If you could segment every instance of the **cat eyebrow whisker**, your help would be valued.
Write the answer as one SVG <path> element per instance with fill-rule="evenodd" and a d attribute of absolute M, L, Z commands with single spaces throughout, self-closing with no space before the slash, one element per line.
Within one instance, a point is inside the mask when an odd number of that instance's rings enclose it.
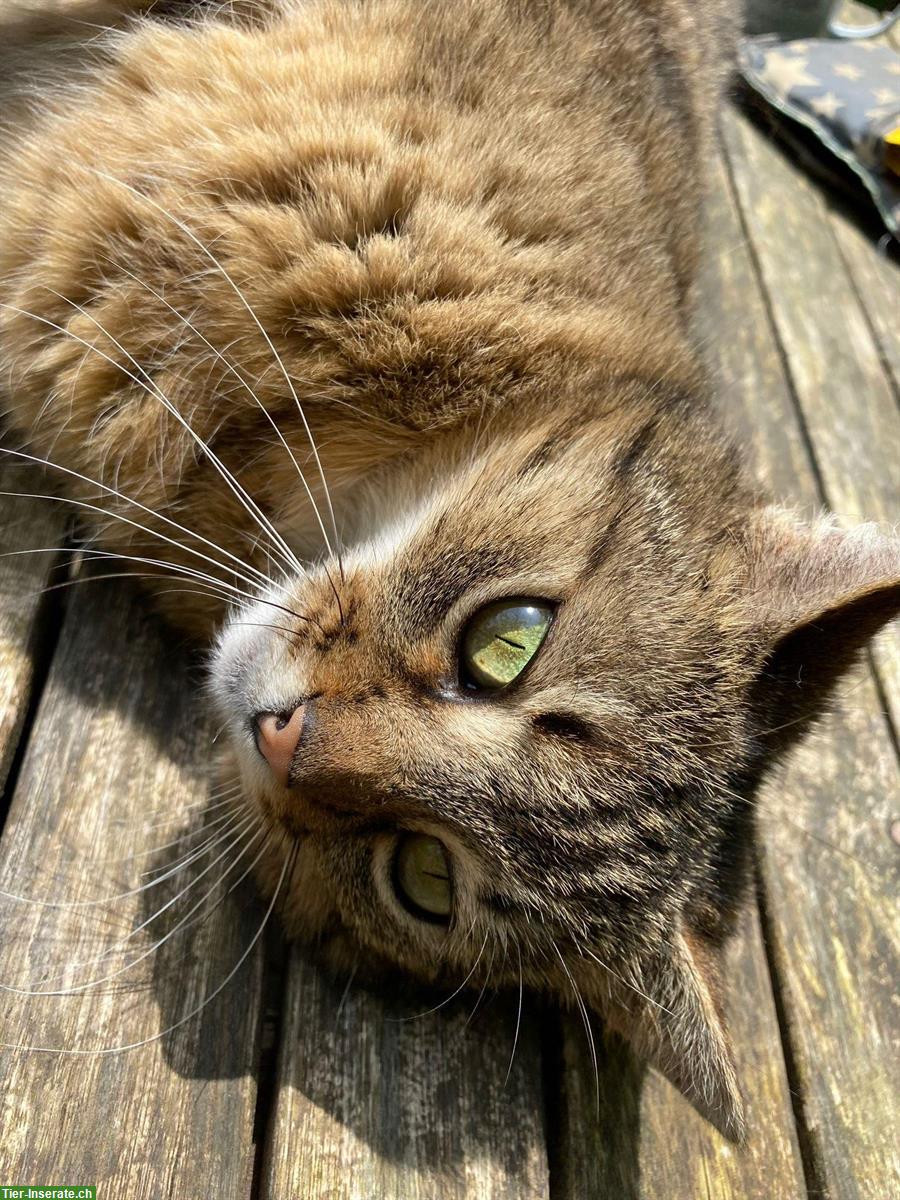
<path fill-rule="evenodd" d="M 476 1014 L 487 989 L 488 988 L 494 965 L 497 942 L 495 940 L 492 945 L 491 951 L 491 955 L 484 981 L 471 1011 L 468 1016 L 464 1025 L 464 1029 L 468 1028 Z"/>
<path fill-rule="evenodd" d="M 307 489 L 326 546 L 330 554 L 336 554 L 342 583 L 344 574 L 339 535 L 329 487 L 313 435 L 292 379 L 270 336 L 242 291 L 229 273 L 205 243 L 182 221 L 152 198 L 119 178 L 96 168 L 86 168 L 100 177 L 129 191 L 141 202 L 146 202 L 175 224 L 210 260 L 226 282 L 230 286 L 258 329 L 281 371 L 296 405 L 316 463 L 328 506 L 335 543 L 332 547 L 311 492 Z M 337 588 L 332 581 L 332 586 L 340 611 L 341 603 Z M 344 623 L 342 610 L 340 622 Z M 305 482 L 301 471 L 300 478 Z"/>
<path fill-rule="evenodd" d="M 575 981 L 556 942 L 551 937 L 550 944 L 555 952 L 572 987 L 575 1001 L 580 1013 L 587 1037 L 590 1055 L 595 1077 L 596 1105 L 598 1118 L 600 1110 L 600 1092 L 599 1069 L 596 1047 L 588 1013 L 583 999 Z"/>
<path fill-rule="evenodd" d="M 653 1006 L 670 1016 L 676 1016 L 671 1010 L 653 998 L 627 979 L 619 975 L 596 955 L 591 949 L 585 946 L 576 946 L 580 955 L 589 957 L 618 981 L 638 995 Z"/>
<path fill-rule="evenodd" d="M 120 1053 L 141 1047 L 161 1039 L 188 1022 L 197 1015 L 225 989 L 240 969 L 260 939 L 276 906 L 286 877 L 296 864 L 299 846 L 295 845 L 291 854 L 286 858 L 263 918 L 245 949 L 221 982 L 184 1016 L 164 1029 L 146 1038 L 112 1047 L 93 1048 L 32 1046 L 6 1043 L 0 1044 L 0 1048 L 27 1052 L 46 1053 L 87 1057 Z"/>
<path fill-rule="evenodd" d="M 809 838 L 816 841 L 833 852 L 841 855 L 868 871 L 873 870 L 873 863 L 865 860 L 844 847 L 838 845 L 828 839 L 793 820 L 785 813 L 773 814 L 773 819 L 789 825 L 794 829 Z M 724 785 L 712 781 L 712 786 L 733 799 L 750 807 L 753 811 L 756 819 L 768 819 L 769 815 L 766 810 L 766 805 L 751 797 L 743 796 Z"/>

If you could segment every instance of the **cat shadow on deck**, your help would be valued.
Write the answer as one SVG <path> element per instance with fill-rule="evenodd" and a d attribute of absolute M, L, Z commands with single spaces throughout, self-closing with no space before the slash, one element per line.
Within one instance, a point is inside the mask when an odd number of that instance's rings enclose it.
<path fill-rule="evenodd" d="M 167 1065 L 185 1079 L 220 1079 L 252 1074 L 257 1090 L 254 1137 L 270 1172 L 275 1161 L 290 1162 L 294 1186 L 340 1157 L 340 1171 L 384 1185 L 411 1172 L 465 1193 L 479 1173 L 512 1186 L 546 1186 L 547 1171 L 577 1186 L 594 1177 L 626 1200 L 640 1196 L 640 1104 L 646 1069 L 625 1043 L 592 1022 L 593 1050 L 579 1017 L 525 990 L 520 1014 L 518 994 L 430 989 L 395 975 L 377 986 L 353 977 L 342 977 L 316 962 L 315 950 L 286 943 L 274 922 L 244 968 L 190 1023 L 166 1035 L 161 1042 Z M 153 955 L 151 985 L 161 1030 L 176 1024 L 196 999 L 188 974 L 211 957 L 216 961 L 201 989 L 209 993 L 224 976 L 260 925 L 266 907 L 246 880 L 227 896 L 211 921 L 183 927 Z M 182 887 L 174 879 L 145 896 L 146 920 Z M 176 927 L 185 910 L 179 903 L 155 922 L 155 942 Z M 235 1037 L 236 1020 L 249 1013 L 246 1045 Z M 228 950 L 216 944 L 216 927 L 229 926 Z M 171 860 L 162 853 L 153 868 L 164 871 Z"/>

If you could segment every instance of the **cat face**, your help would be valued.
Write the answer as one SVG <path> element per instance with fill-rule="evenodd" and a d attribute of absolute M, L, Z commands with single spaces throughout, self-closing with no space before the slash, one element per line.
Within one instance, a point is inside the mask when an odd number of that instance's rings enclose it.
<path fill-rule="evenodd" d="M 232 615 L 219 641 L 213 665 L 213 691 L 227 720 L 246 796 L 275 831 L 263 874 L 270 884 L 294 851 L 283 910 L 290 932 L 318 939 L 342 965 L 391 965 L 435 983 L 539 986 L 569 1001 L 582 994 L 687 1089 L 704 1077 L 713 1082 L 698 1103 L 732 1134 L 739 1126 L 737 1097 L 717 1002 L 716 966 L 709 958 L 729 926 L 746 850 L 752 788 L 770 757 L 761 735 L 780 722 L 778 698 L 762 704 L 757 681 L 774 673 L 773 634 L 753 597 L 756 541 L 736 532 L 762 522 L 720 442 L 673 396 L 670 417 L 683 407 L 682 435 L 660 435 L 657 412 L 631 404 L 630 415 L 527 426 L 481 453 L 461 436 L 456 461 L 443 443 L 439 461 L 425 452 L 356 503 L 368 516 L 343 554 L 273 588 L 260 602 Z M 682 1056 L 678 1044 L 697 1041 L 701 1029 L 708 1049 Z M 769 515 L 768 539 L 790 537 Z M 659 1019 L 677 1006 L 683 1029 Z"/>
<path fill-rule="evenodd" d="M 442 484 L 424 494 L 406 477 L 412 500 L 356 542 L 342 556 L 278 587 L 260 603 L 234 615 L 221 638 L 212 676 L 249 792 L 266 812 L 306 842 L 331 915 L 360 943 L 418 973 L 433 976 L 471 962 L 483 936 L 521 943 L 536 972 L 559 970 L 545 958 L 548 937 L 583 935 L 612 949 L 638 910 L 653 917 L 679 885 L 679 838 L 672 832 L 676 791 L 702 763 L 683 722 L 677 744 L 665 729 L 688 706 L 707 740 L 732 741 L 738 734 L 708 658 L 717 636 L 701 568 L 708 551 L 669 559 L 675 514 L 665 514 L 664 488 L 654 502 L 652 485 L 619 477 L 635 429 L 600 454 L 601 423 L 588 421 L 566 438 L 539 427 L 443 475 Z M 434 836 L 444 848 L 452 881 L 452 903 L 444 921 L 417 920 L 396 880 L 396 860 L 404 831 Z M 286 722 L 287 757 L 265 753 Z M 292 919 L 309 926 L 300 902 L 291 906 Z M 494 963 L 495 979 L 515 965 Z M 642 536 L 652 521 L 656 539 Z"/>

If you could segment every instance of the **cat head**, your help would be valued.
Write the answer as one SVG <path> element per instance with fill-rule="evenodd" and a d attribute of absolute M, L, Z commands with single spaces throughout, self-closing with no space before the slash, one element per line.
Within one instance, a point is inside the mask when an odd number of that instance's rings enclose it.
<path fill-rule="evenodd" d="M 398 465 L 354 500 L 366 520 L 347 531 L 344 550 L 231 615 L 213 658 L 212 683 L 247 797 L 273 832 L 262 872 L 270 888 L 292 854 L 282 908 L 289 931 L 319 941 L 328 956 L 344 965 L 397 968 L 440 986 L 529 985 L 593 1006 L 732 1137 L 741 1131 L 741 1104 L 723 1019 L 724 945 L 740 892 L 756 783 L 822 704 L 864 640 L 900 606 L 900 548 L 871 530 L 843 533 L 827 523 L 809 526 L 757 502 L 694 404 L 677 395 L 642 408 L 634 382 L 618 381 L 609 416 L 522 417 L 513 431 L 496 419 L 487 438 L 451 434 Z"/>

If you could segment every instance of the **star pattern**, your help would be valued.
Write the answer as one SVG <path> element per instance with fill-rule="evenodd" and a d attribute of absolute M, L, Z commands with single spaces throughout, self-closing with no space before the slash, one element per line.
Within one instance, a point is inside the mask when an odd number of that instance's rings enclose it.
<path fill-rule="evenodd" d="M 890 229 L 900 238 L 900 182 L 886 156 L 885 135 L 889 130 L 900 129 L 900 53 L 882 38 L 864 42 L 824 38 L 782 43 L 775 34 L 743 39 L 740 48 L 740 63 L 745 78 L 785 116 L 805 123 L 820 137 L 827 149 L 841 157 L 863 179 Z"/>
<path fill-rule="evenodd" d="M 808 60 L 805 56 L 796 58 L 779 51 L 773 51 L 767 56 L 765 68 L 761 75 L 761 79 L 781 95 L 786 95 L 796 87 L 816 86 L 820 81 L 806 71 Z"/>
<path fill-rule="evenodd" d="M 863 77 L 863 71 L 851 63 L 842 63 L 834 68 L 834 74 L 843 78 L 853 81 L 857 81 Z"/>
<path fill-rule="evenodd" d="M 845 107 L 845 103 L 836 96 L 833 92 L 829 91 L 822 95 L 814 98 L 810 102 L 810 107 L 812 111 L 829 120 L 833 120 L 839 110 Z"/>
<path fill-rule="evenodd" d="M 888 115 L 889 111 L 886 107 L 876 106 L 865 110 L 864 115 L 867 121 L 874 122 L 880 121 Z"/>

